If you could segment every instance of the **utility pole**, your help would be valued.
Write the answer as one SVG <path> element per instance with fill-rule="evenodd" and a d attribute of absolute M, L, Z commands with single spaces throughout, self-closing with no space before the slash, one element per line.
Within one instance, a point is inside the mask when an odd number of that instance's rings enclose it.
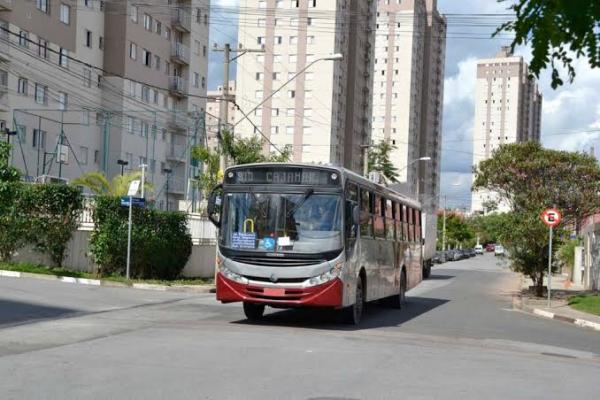
<path fill-rule="evenodd" d="M 447 196 L 445 195 L 444 194 L 444 199 L 443 218 L 443 231 L 442 246 L 442 250 L 445 251 L 446 249 L 446 213 L 447 203 L 446 205 L 447 200 Z"/>
<path fill-rule="evenodd" d="M 223 85 L 221 100 L 219 107 L 220 112 L 219 115 L 219 134 L 222 135 L 225 130 L 228 130 L 229 122 L 229 103 L 230 99 L 229 86 L 229 80 L 230 64 L 238 58 L 249 52 L 256 53 L 264 53 L 264 49 L 245 49 L 242 45 L 237 49 L 232 49 L 230 44 L 226 43 L 223 48 L 218 48 L 215 42 L 214 51 L 225 53 L 224 54 Z M 227 162 L 225 155 L 221 153 L 220 158 L 220 170 L 224 172 Z M 240 53 L 235 57 L 231 59 L 231 52 L 236 53 Z"/>

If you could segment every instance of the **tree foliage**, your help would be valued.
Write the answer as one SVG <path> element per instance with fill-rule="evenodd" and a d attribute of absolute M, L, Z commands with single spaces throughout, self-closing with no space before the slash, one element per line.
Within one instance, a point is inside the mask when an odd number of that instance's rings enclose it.
<path fill-rule="evenodd" d="M 123 196 L 127 194 L 130 183 L 134 180 L 141 180 L 141 171 L 135 171 L 122 175 L 117 175 L 110 182 L 104 173 L 99 171 L 93 171 L 84 174 L 77 178 L 71 181 L 71 185 L 76 186 L 81 186 L 89 189 L 93 194 L 98 195 Z M 153 190 L 153 185 L 145 177 L 145 191 L 149 192 Z"/>
<path fill-rule="evenodd" d="M 478 215 L 473 217 L 468 220 L 469 225 L 479 239 L 481 244 L 496 243 L 501 243 L 503 235 L 508 225 L 508 214 L 504 213 L 492 213 L 485 215 Z"/>
<path fill-rule="evenodd" d="M 473 247 L 475 243 L 475 233 L 467 221 L 462 215 L 455 213 L 447 213 L 446 218 L 446 244 L 447 248 L 462 248 Z M 438 232 L 443 232 L 443 214 L 438 214 Z M 442 245 L 442 241 L 438 240 L 438 248 L 441 249 Z M 441 239 L 441 234 L 437 236 Z"/>
<path fill-rule="evenodd" d="M 14 167 L 10 166 L 10 151 L 11 147 L 8 143 L 4 142 L 0 142 L 0 182 L 15 182 L 20 180 L 21 175 L 18 169 Z"/>
<path fill-rule="evenodd" d="M 516 13 L 516 19 L 506 23 L 499 27 L 495 34 L 505 31 L 515 35 L 512 44 L 513 51 L 517 45 L 531 44 L 533 51 L 533 57 L 530 63 L 530 72 L 538 78 L 541 71 L 550 66 L 552 70 L 552 87 L 556 89 L 564 83 L 558 68 L 561 66 L 565 68 L 570 82 L 574 80 L 576 74 L 574 69 L 572 56 L 587 58 L 591 67 L 596 68 L 600 67 L 600 1 L 596 0 L 519 0 L 509 7 Z"/>
<path fill-rule="evenodd" d="M 594 157 L 585 154 L 544 149 L 539 143 L 529 142 L 525 143 L 501 145 L 493 154 L 491 158 L 480 163 L 476 169 L 473 190 L 486 189 L 497 193 L 500 199 L 510 205 L 513 210 L 497 225 L 500 242 L 506 246 L 514 269 L 531 277 L 537 287 L 537 294 L 541 296 L 543 289 L 543 280 L 547 265 L 548 229 L 540 219 L 541 212 L 546 208 L 554 206 L 563 213 L 563 226 L 580 221 L 586 216 L 591 215 L 600 210 L 600 167 Z M 554 250 L 557 248 L 565 234 L 560 227 L 556 229 Z"/>
<path fill-rule="evenodd" d="M 397 182 L 398 178 L 398 170 L 394 165 L 390 158 L 392 151 L 396 149 L 396 147 L 387 141 L 382 141 L 369 149 L 368 158 L 368 168 L 369 172 L 373 172 L 373 171 L 382 173 L 386 179 L 392 182 Z"/>

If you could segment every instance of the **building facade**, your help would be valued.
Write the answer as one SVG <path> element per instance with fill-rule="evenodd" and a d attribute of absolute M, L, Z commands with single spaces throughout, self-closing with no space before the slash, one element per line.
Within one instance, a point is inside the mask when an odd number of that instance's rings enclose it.
<path fill-rule="evenodd" d="M 515 56 L 511 53 L 510 48 L 503 47 L 494 58 L 479 60 L 477 64 L 477 73 L 475 109 L 475 122 L 473 138 L 473 161 L 475 166 L 492 156 L 494 150 L 503 144 L 540 140 L 542 97 L 538 89 L 536 81 L 529 76 L 528 66 L 520 56 Z M 499 211 L 508 211 L 508 205 L 498 201 L 496 194 L 486 191 L 478 191 L 473 193 L 471 206 L 472 212 L 485 213 L 494 209 L 492 203 L 496 203 Z"/>
<path fill-rule="evenodd" d="M 240 0 L 241 9 L 258 9 L 257 13 L 244 13 L 240 14 L 238 40 L 240 45 L 246 48 L 263 48 L 265 53 L 248 53 L 237 60 L 236 101 L 249 117 L 236 127 L 236 136 L 262 135 L 267 143 L 264 151 L 274 151 L 285 146 L 291 146 L 294 162 L 332 163 L 358 171 L 362 169 L 361 146 L 370 140 L 371 126 L 374 38 L 376 3 L 372 1 L 347 0 L 318 1 L 314 0 Z M 333 54 L 343 54 L 343 60 L 332 61 L 323 59 Z"/>
<path fill-rule="evenodd" d="M 439 204 L 441 157 L 441 125 L 443 109 L 443 93 L 447 20 L 438 12 L 436 0 L 413 0 L 397 1 L 379 0 L 377 12 L 377 32 L 374 76 L 372 143 L 385 141 L 396 147 L 390 158 L 400 173 L 397 188 L 409 195 L 420 198 L 428 220 L 425 227 L 435 227 L 426 232 L 429 243 L 435 243 L 437 212 Z M 420 162 L 416 160 L 427 157 L 431 160 Z"/>
<path fill-rule="evenodd" d="M 147 165 L 147 176 L 155 188 L 147 197 L 156 200 L 158 207 L 174 209 L 189 193 L 189 179 L 193 174 L 188 151 L 203 131 L 208 62 L 208 0 L 156 1 L 149 3 L 77 0 L 51 1 L 36 1 L 0 2 L 0 70 L 3 85 L 0 99 L 0 118 L 6 127 L 19 133 L 13 140 L 12 163 L 23 171 L 26 179 L 33 180 L 43 175 L 70 180 L 90 171 L 104 171 L 109 178 L 121 173 L 121 165 L 125 161 L 124 171 L 139 170 L 141 164 Z"/>

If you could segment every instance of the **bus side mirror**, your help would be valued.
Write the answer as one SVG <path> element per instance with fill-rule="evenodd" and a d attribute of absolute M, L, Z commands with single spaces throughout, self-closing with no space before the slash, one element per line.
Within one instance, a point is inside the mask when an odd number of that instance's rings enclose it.
<path fill-rule="evenodd" d="M 221 218 L 222 196 L 222 185 L 220 184 L 213 189 L 208 197 L 207 212 L 209 220 L 219 229 L 221 225 Z"/>

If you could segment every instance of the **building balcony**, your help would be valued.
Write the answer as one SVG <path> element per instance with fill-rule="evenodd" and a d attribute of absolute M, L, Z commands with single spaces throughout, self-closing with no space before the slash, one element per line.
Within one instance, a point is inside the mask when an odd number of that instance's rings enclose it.
<path fill-rule="evenodd" d="M 167 152 L 167 161 L 179 162 L 183 163 L 187 161 L 188 153 L 188 147 L 185 145 L 175 144 L 171 144 Z"/>
<path fill-rule="evenodd" d="M 172 194 L 178 194 L 180 195 L 185 194 L 185 181 L 183 178 L 177 177 L 169 177 L 168 180 L 168 189 L 166 188 L 167 193 Z"/>
<path fill-rule="evenodd" d="M 168 118 L 167 122 L 170 129 L 177 130 L 183 130 L 187 129 L 187 125 L 188 120 L 186 111 L 180 110 L 172 110 Z"/>
<path fill-rule="evenodd" d="M 182 43 L 174 42 L 171 46 L 171 60 L 176 63 L 188 65 L 190 61 L 190 53 L 188 47 Z"/>
<path fill-rule="evenodd" d="M 182 32 L 191 32 L 191 15 L 189 11 L 181 6 L 175 5 L 171 11 L 171 21 L 173 28 Z"/>
<path fill-rule="evenodd" d="M 177 76 L 169 76 L 169 91 L 172 95 L 180 97 L 187 97 L 187 82 L 184 78 Z"/>
<path fill-rule="evenodd" d="M 13 0 L 0 0 L 0 11 L 11 11 L 13 8 Z"/>

